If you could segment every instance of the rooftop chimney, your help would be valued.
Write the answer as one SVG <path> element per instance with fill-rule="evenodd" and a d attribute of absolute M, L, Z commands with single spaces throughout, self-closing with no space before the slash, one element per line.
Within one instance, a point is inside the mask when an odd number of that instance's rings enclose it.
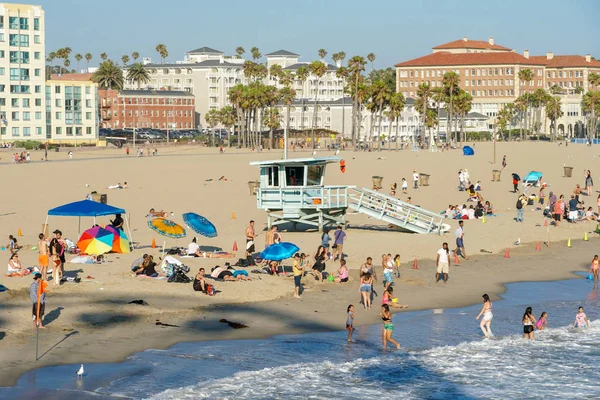
<path fill-rule="evenodd" d="M 529 59 L 529 50 L 525 49 L 527 50 L 524 50 L 523 56 L 528 59 Z"/>
<path fill-rule="evenodd" d="M 494 44 L 494 37 L 489 37 L 488 42 L 489 44 L 493 46 Z"/>
<path fill-rule="evenodd" d="M 552 52 L 547 52 L 546 56 L 547 58 L 547 60 L 552 60 L 554 57 L 554 53 Z"/>
<path fill-rule="evenodd" d="M 467 42 L 467 38 L 465 35 L 463 38 L 464 43 L 465 42 Z"/>
<path fill-rule="evenodd" d="M 591 62 L 591 56 L 590 54 L 586 54 L 585 58 L 587 63 Z"/>

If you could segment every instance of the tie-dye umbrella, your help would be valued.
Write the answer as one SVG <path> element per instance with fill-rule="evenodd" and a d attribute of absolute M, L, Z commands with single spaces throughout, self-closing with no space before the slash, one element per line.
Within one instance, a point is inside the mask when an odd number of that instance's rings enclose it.
<path fill-rule="evenodd" d="M 98 225 L 83 232 L 77 243 L 77 245 L 81 252 L 90 255 L 98 255 L 110 252 L 112 250 L 112 246 L 114 239 L 114 234 Z"/>
<path fill-rule="evenodd" d="M 178 224 L 170 220 L 163 218 L 154 218 L 148 221 L 148 226 L 160 234 L 167 237 L 176 238 L 181 238 L 186 236 L 186 232 L 185 228 Z"/>
<path fill-rule="evenodd" d="M 114 234 L 114 238 L 112 246 L 112 251 L 116 253 L 120 253 L 122 254 L 130 252 L 130 243 L 128 238 L 125 233 L 122 229 L 115 228 L 111 225 L 107 225 L 105 229 L 113 233 Z"/>

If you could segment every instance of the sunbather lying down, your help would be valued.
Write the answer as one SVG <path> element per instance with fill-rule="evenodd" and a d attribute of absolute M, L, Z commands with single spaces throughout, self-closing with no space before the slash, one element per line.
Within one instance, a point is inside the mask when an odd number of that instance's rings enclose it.
<path fill-rule="evenodd" d="M 248 277 L 246 271 L 241 270 L 237 270 L 231 271 L 225 268 L 217 266 L 211 269 L 211 277 L 217 279 L 221 279 L 225 281 L 237 281 L 244 280 L 242 281 L 252 280 L 252 278 Z"/>
<path fill-rule="evenodd" d="M 199 251 L 196 255 L 197 257 L 210 258 L 214 258 L 231 259 L 236 257 L 237 256 L 233 253 L 225 252 L 209 252 Z"/>
<path fill-rule="evenodd" d="M 168 215 L 169 213 L 172 217 L 174 214 L 173 212 L 167 212 L 163 210 L 159 211 L 157 211 L 153 208 L 152 207 L 149 211 L 148 215 L 147 213 L 147 218 L 166 218 Z"/>

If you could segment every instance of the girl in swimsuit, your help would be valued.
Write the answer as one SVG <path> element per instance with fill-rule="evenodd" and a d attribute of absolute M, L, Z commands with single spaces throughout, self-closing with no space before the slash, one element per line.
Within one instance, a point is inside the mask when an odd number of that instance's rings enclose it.
<path fill-rule="evenodd" d="M 401 258 L 399 254 L 396 254 L 394 258 L 394 262 L 396 270 L 396 275 L 399 279 L 400 277 L 400 272 Z"/>
<path fill-rule="evenodd" d="M 383 344 L 383 348 L 386 349 L 388 341 L 396 346 L 397 349 L 400 349 L 400 344 L 393 339 L 391 337 L 394 330 L 394 327 L 392 323 L 392 316 L 390 312 L 388 304 L 384 304 L 381 308 L 380 316 L 382 317 L 383 325 L 383 332 L 382 336 Z"/>
<path fill-rule="evenodd" d="M 593 260 L 592 261 L 591 265 L 590 270 L 589 272 L 593 274 L 594 287 L 598 286 L 597 285 L 600 266 L 600 264 L 599 256 L 595 255 Z"/>
<path fill-rule="evenodd" d="M 577 312 L 574 324 L 574 327 L 578 328 L 589 327 L 589 321 L 586 315 L 583 310 L 585 310 L 580 306 L 578 309 L 578 314 Z"/>
<path fill-rule="evenodd" d="M 393 287 L 388 287 L 384 293 L 382 297 L 382 305 L 387 305 L 396 308 L 408 308 L 408 306 L 399 304 L 396 302 L 394 302 L 393 293 Z"/>
<path fill-rule="evenodd" d="M 483 306 L 479 314 L 476 318 L 477 320 L 483 315 L 480 325 L 481 330 L 486 338 L 494 336 L 491 330 L 491 322 L 493 318 L 492 307 L 492 303 L 489 298 L 488 294 L 484 294 L 483 297 L 484 301 Z"/>
<path fill-rule="evenodd" d="M 547 319 L 547 312 L 543 312 L 537 322 L 536 327 L 539 330 L 543 330 L 548 328 Z"/>
<path fill-rule="evenodd" d="M 353 326 L 355 316 L 355 312 L 354 305 L 350 304 L 347 309 L 347 314 L 346 329 L 348 332 L 348 337 L 347 341 L 352 343 L 352 334 L 354 329 Z"/>
<path fill-rule="evenodd" d="M 532 307 L 527 307 L 524 314 L 522 318 L 522 322 L 524 327 L 524 338 L 532 340 L 534 339 L 534 333 L 536 322 L 537 322 L 532 312 Z"/>
<path fill-rule="evenodd" d="M 371 309 L 371 288 L 373 280 L 370 274 L 366 273 L 361 278 L 361 282 L 359 288 L 359 292 L 360 292 L 365 309 Z"/>

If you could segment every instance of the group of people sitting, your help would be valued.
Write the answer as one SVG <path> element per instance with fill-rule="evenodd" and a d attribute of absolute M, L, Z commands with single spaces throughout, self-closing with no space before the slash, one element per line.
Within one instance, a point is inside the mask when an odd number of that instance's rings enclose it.
<path fill-rule="evenodd" d="M 12 156 L 12 162 L 15 163 L 27 163 L 31 161 L 30 154 L 28 151 L 24 151 L 20 153 L 14 153 Z"/>
<path fill-rule="evenodd" d="M 556 227 L 559 223 L 563 219 L 573 223 L 588 221 L 598 221 L 599 216 L 596 214 L 591 206 L 586 209 L 584 203 L 580 198 L 581 192 L 577 193 L 577 188 L 568 201 L 565 200 L 564 195 L 557 196 L 552 192 L 549 193 L 549 206 L 544 210 L 544 214 L 548 216 L 551 214 Z M 600 196 L 599 194 L 597 201 L 599 205 L 599 212 L 600 210 Z"/>
<path fill-rule="evenodd" d="M 213 284 L 207 282 L 208 278 L 221 280 L 224 281 L 251 281 L 252 279 L 245 270 L 235 270 L 226 262 L 225 267 L 217 266 L 213 267 L 209 276 L 206 276 L 205 268 L 200 268 L 194 279 L 192 286 L 193 286 L 194 291 L 202 292 L 208 295 L 214 295 L 216 292 Z"/>
<path fill-rule="evenodd" d="M 443 214 L 444 214 L 446 218 L 455 219 L 462 219 L 464 220 L 481 218 L 485 216 L 494 216 L 495 212 L 492 204 L 488 201 L 483 202 L 481 201 L 477 201 L 476 205 L 471 205 L 467 206 L 466 204 L 460 205 L 449 205 L 447 209 Z"/>

